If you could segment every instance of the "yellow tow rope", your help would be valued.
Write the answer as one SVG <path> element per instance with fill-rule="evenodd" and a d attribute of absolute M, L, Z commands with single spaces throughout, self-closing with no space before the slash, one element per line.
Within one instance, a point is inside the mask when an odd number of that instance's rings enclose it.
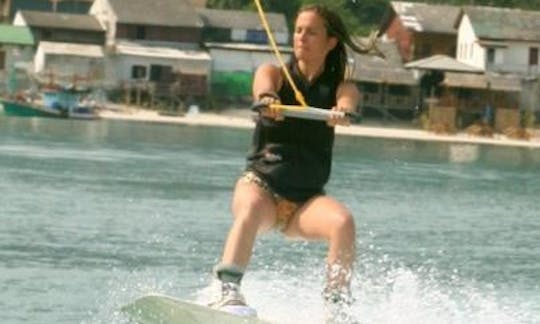
<path fill-rule="evenodd" d="M 266 32 L 268 39 L 276 57 L 285 75 L 295 94 L 296 100 L 302 105 L 299 107 L 308 107 L 302 94 L 298 89 L 292 78 L 279 50 L 269 26 L 267 19 L 261 4 L 259 0 L 254 0 L 263 26 Z M 276 106 L 275 108 L 280 108 Z M 282 108 L 286 107 L 281 107 Z"/>

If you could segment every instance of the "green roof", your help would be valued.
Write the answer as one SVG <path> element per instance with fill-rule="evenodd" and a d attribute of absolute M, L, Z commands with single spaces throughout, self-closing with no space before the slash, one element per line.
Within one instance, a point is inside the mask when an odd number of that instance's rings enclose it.
<path fill-rule="evenodd" d="M 27 45 L 34 45 L 34 39 L 32 33 L 28 27 L 15 26 L 9 25 L 0 25 L 0 44 L 4 44 Z"/>

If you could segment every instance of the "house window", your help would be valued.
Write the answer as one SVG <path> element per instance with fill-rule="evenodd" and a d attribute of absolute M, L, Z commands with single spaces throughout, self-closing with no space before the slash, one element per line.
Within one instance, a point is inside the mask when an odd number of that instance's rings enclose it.
<path fill-rule="evenodd" d="M 432 53 L 432 48 L 431 44 L 423 44 L 422 49 L 422 55 L 426 57 L 430 56 Z"/>
<path fill-rule="evenodd" d="M 147 68 L 146 66 L 138 65 L 133 65 L 131 71 L 131 78 L 134 79 L 145 79 L 147 75 Z"/>
<path fill-rule="evenodd" d="M 491 48 L 487 48 L 487 56 L 486 60 L 488 65 L 496 64 L 495 63 L 496 52 L 495 48 L 489 47 Z"/>
<path fill-rule="evenodd" d="M 222 28 L 209 28 L 204 31 L 204 39 L 209 40 L 207 41 L 226 42 L 230 42 L 231 40 L 231 31 L 230 29 Z"/>
<path fill-rule="evenodd" d="M 150 81 L 159 82 L 171 82 L 173 78 L 173 73 L 172 68 L 171 66 L 161 65 L 151 65 L 150 70 Z"/>
<path fill-rule="evenodd" d="M 136 26 L 135 35 L 136 33 L 135 37 L 136 39 L 143 40 L 146 38 L 146 28 L 143 26 Z"/>
<path fill-rule="evenodd" d="M 378 84 L 372 83 L 366 83 L 362 84 L 362 92 L 367 93 L 377 93 L 379 88 Z"/>
<path fill-rule="evenodd" d="M 49 30 L 42 30 L 41 35 L 41 40 L 51 40 L 52 38 L 52 32 Z"/>
<path fill-rule="evenodd" d="M 396 86 L 389 86 L 388 90 L 388 94 L 398 96 L 406 96 L 410 95 L 410 87 L 406 86 L 398 85 L 394 85 Z"/>
<path fill-rule="evenodd" d="M 538 53 L 538 48 L 534 47 L 531 47 L 529 50 L 529 64 L 530 66 L 534 66 L 538 65 L 538 57 L 539 51 Z"/>
<path fill-rule="evenodd" d="M 267 43 L 267 36 L 265 32 L 261 30 L 247 30 L 246 37 L 246 41 L 252 43 Z"/>

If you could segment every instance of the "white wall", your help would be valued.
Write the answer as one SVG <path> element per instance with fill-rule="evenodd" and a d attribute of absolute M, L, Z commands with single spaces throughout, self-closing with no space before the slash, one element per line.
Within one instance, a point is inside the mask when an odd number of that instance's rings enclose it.
<path fill-rule="evenodd" d="M 43 71 L 45 67 L 45 54 L 42 48 L 40 47 L 39 46 L 34 57 L 34 72 L 36 72 Z"/>
<path fill-rule="evenodd" d="M 106 45 L 109 46 L 114 44 L 115 40 L 116 30 L 117 18 L 112 9 L 108 0 L 95 0 L 90 8 L 89 13 L 90 15 L 94 15 L 106 30 Z"/>
<path fill-rule="evenodd" d="M 475 33 L 472 26 L 471 22 L 468 16 L 464 15 L 461 20 L 460 25 L 458 26 L 457 49 L 457 60 L 470 65 L 483 69 L 485 68 L 485 51 L 479 43 L 478 38 Z"/>
<path fill-rule="evenodd" d="M 15 66 L 15 67 L 20 69 L 26 66 L 31 66 L 34 56 L 34 51 L 32 46 L 14 45 L 0 45 L 0 51 L 4 51 L 6 56 L 5 69 L 9 69 L 11 66 Z"/>
<path fill-rule="evenodd" d="M 104 76 L 104 59 L 102 58 L 87 57 L 71 55 L 67 55 L 46 53 L 39 47 L 34 58 L 34 72 L 38 73 L 46 71 L 52 71 L 61 76 L 66 76 L 77 75 L 86 77 L 86 76 L 90 75 L 97 80 L 101 80 Z"/>
<path fill-rule="evenodd" d="M 123 81 L 131 80 L 132 67 L 136 65 L 145 66 L 147 71 L 146 76 L 146 80 L 149 80 L 150 75 L 150 66 L 152 65 L 171 66 L 175 72 L 179 72 L 189 74 L 210 75 L 211 61 L 200 60 L 178 59 L 155 58 L 127 55 L 116 55 L 107 59 L 106 66 L 106 70 L 108 81 L 115 83 Z"/>
<path fill-rule="evenodd" d="M 253 61 L 251 57 L 251 53 L 247 51 L 232 51 L 220 49 L 210 49 L 210 55 L 213 59 L 213 63 L 212 70 L 217 71 L 245 71 L 249 72 L 253 71 Z"/>
<path fill-rule="evenodd" d="M 221 71 L 226 72 L 239 71 L 252 72 L 260 65 L 264 63 L 272 63 L 278 66 L 279 62 L 271 52 L 251 51 L 244 51 L 220 49 L 210 49 L 210 55 L 213 60 L 213 64 L 212 69 L 215 71 Z M 291 54 L 282 53 L 283 58 L 287 63 Z"/>
<path fill-rule="evenodd" d="M 529 51 L 531 47 L 536 47 L 540 50 L 540 42 L 507 42 L 507 48 L 502 53 L 502 58 L 496 57 L 495 64 L 492 66 L 488 66 L 488 69 L 497 71 L 526 73 L 531 72 L 538 73 L 538 66 L 529 66 Z"/>
<path fill-rule="evenodd" d="M 15 26 L 27 26 L 27 25 L 26 21 L 25 21 L 20 13 L 21 12 L 17 12 L 15 16 L 12 24 Z"/>
<path fill-rule="evenodd" d="M 45 64 L 44 69 L 45 71 L 50 70 L 58 73 L 61 75 L 77 75 L 83 77 L 90 76 L 100 81 L 104 75 L 103 59 L 83 57 L 47 54 L 49 55 L 45 55 Z"/>

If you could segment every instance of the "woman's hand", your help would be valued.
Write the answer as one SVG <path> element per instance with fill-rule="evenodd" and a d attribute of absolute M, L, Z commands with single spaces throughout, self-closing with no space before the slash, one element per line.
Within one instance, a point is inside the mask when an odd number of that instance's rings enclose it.
<path fill-rule="evenodd" d="M 327 122 L 327 123 L 330 127 L 334 127 L 337 125 L 348 126 L 352 123 L 351 122 L 350 118 L 348 117 L 346 113 L 350 112 L 352 110 L 347 108 L 335 106 L 332 109 L 332 111 L 341 112 L 343 112 L 342 116 L 337 116 L 337 114 L 331 117 Z"/>
<path fill-rule="evenodd" d="M 282 82 L 281 68 L 278 67 L 271 64 L 263 64 L 255 72 L 252 89 L 254 100 L 260 108 L 258 110 L 261 116 L 275 120 L 282 120 L 284 117 L 280 109 L 271 107 L 272 104 L 279 104 L 280 100 L 276 90 L 281 88 Z"/>
<path fill-rule="evenodd" d="M 332 118 L 328 121 L 328 125 L 332 127 L 338 125 L 349 126 L 351 123 L 351 115 L 355 115 L 358 104 L 360 100 L 360 94 L 357 87 L 355 83 L 347 81 L 341 83 L 338 87 L 336 95 L 336 106 L 331 109 L 337 111 L 344 112 L 343 117 L 338 117 Z"/>
<path fill-rule="evenodd" d="M 276 121 L 280 121 L 284 119 L 284 114 L 283 116 L 282 111 L 280 108 L 272 107 L 273 104 L 280 104 L 280 101 L 277 95 L 264 95 L 263 93 L 263 95 L 259 97 L 259 103 L 266 106 L 261 109 L 261 115 L 264 117 L 270 118 Z"/>

